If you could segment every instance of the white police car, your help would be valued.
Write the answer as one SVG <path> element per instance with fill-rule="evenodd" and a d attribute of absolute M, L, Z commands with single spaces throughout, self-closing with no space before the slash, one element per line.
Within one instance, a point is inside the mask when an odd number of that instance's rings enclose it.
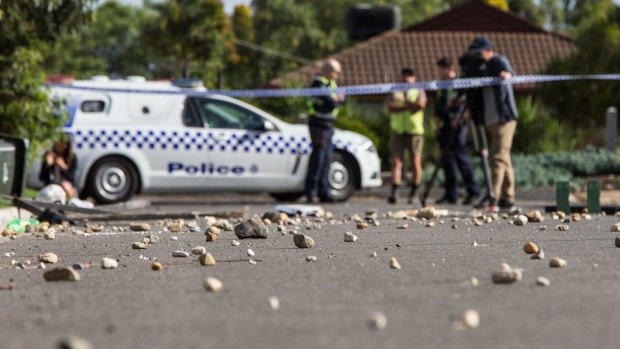
<path fill-rule="evenodd" d="M 286 123 L 260 109 L 236 99 L 218 95 L 188 94 L 179 92 L 191 92 L 167 82 L 98 80 L 74 81 L 68 88 L 56 87 L 52 89 L 54 96 L 67 98 L 69 119 L 65 129 L 71 135 L 78 160 L 77 181 L 80 191 L 102 203 L 111 203 L 127 200 L 136 192 L 157 192 L 240 191 L 265 192 L 280 200 L 292 200 L 302 197 L 311 146 L 307 126 Z M 335 198 L 342 200 L 349 198 L 356 188 L 380 187 L 380 160 L 373 144 L 368 138 L 353 132 L 337 130 L 334 135 L 335 152 L 329 175 L 331 191 Z M 122 92 L 127 89 L 144 91 L 140 93 Z"/>

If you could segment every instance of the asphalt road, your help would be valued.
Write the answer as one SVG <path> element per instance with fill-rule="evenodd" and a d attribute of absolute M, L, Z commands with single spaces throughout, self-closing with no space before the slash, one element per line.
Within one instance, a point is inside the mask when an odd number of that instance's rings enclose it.
<path fill-rule="evenodd" d="M 502 219 L 479 227 L 446 218 L 437 219 L 435 228 L 411 221 L 407 230 L 396 229 L 403 222 L 381 217 L 389 210 L 396 211 L 406 205 L 393 207 L 374 197 L 358 197 L 345 204 L 325 205 L 339 222 L 347 215 L 378 209 L 380 226 L 358 231 L 353 222 L 322 225 L 321 229 L 299 230 L 315 239 L 315 249 L 296 249 L 291 235 L 280 235 L 272 224 L 268 240 L 241 240 L 241 246 L 232 246 L 233 232 L 223 232 L 217 242 L 206 242 L 202 233 L 161 233 L 161 242 L 142 250 L 131 250 L 131 243 L 146 236 L 139 233 L 111 233 L 112 225 L 127 226 L 123 223 L 110 223 L 103 232 L 84 237 L 60 233 L 53 242 L 27 235 L 0 245 L 0 283 L 13 279 L 14 289 L 0 292 L 0 348 L 56 348 L 60 339 L 72 334 L 86 339 L 97 348 L 488 348 L 619 348 L 617 333 L 620 322 L 620 249 L 613 246 L 616 234 L 609 231 L 618 218 L 594 216 L 591 221 L 571 222 L 568 233 L 554 230 L 558 222 L 550 219 L 517 227 Z M 141 211 L 246 211 L 249 215 L 273 209 L 273 202 L 262 196 L 241 196 L 234 199 L 211 197 L 193 197 L 192 205 L 154 206 Z M 40 269 L 16 270 L 9 265 L 11 260 L 36 262 L 38 254 L 50 250 L 60 257 L 59 265 L 96 263 L 81 272 L 80 282 L 45 282 Z M 502 261 L 523 269 L 523 280 L 511 285 L 494 285 L 489 278 Z M 204 245 L 218 262 L 213 267 L 201 267 L 195 258 L 173 258 L 171 251 Z M 480 312 L 479 328 L 459 331 L 453 324 L 467 308 Z M 521 248 L 530 239 L 543 248 L 548 259 L 532 261 Z M 207 293 L 201 284 L 207 275 L 221 279 L 225 288 L 219 293 Z M 388 326 L 380 332 L 369 327 L 372 312 L 384 312 Z M 97 265 L 103 256 L 119 259 L 119 269 L 103 270 Z M 562 269 L 550 269 L 547 262 L 554 256 L 565 258 L 569 265 Z M 139 255 L 160 260 L 166 267 L 160 272 L 150 270 L 152 261 L 141 259 Z M 360 237 L 356 243 L 344 243 L 343 232 L 352 231 Z M 550 287 L 535 286 L 538 275 L 551 279 Z M 403 265 L 401 270 L 389 269 L 389 258 L 393 256 Z M 270 309 L 269 297 L 279 298 L 279 310 Z M 256 265 L 248 263 L 247 248 L 254 250 Z M 473 276 L 480 281 L 476 288 L 467 283 Z M 317 256 L 317 262 L 306 262 L 307 255 Z M 539 231 L 539 225 L 547 225 L 547 231 Z"/>

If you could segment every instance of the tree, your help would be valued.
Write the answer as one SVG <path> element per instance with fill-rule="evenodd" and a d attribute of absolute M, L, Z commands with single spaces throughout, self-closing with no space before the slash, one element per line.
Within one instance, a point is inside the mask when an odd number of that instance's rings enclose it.
<path fill-rule="evenodd" d="M 588 8 L 587 16 L 583 17 L 577 28 L 577 50 L 572 56 L 552 62 L 547 69 L 546 73 L 553 74 L 604 74 L 617 71 L 620 58 L 620 19 L 618 15 L 618 9 L 611 0 L 603 0 Z M 613 81 L 592 81 L 582 80 L 577 82 L 548 84 L 542 91 L 544 100 L 558 118 L 563 122 L 568 122 L 581 128 L 593 128 L 602 123 L 604 111 L 609 106 L 620 106 L 620 96 L 617 92 L 620 88 L 620 83 Z"/>
<path fill-rule="evenodd" d="M 162 3 L 151 4 L 150 6 L 157 14 L 153 19 L 146 23 L 143 33 L 143 39 L 150 49 L 149 55 L 152 59 L 159 76 L 176 78 L 191 75 L 197 71 L 208 84 L 216 84 L 217 72 L 221 65 L 223 58 L 226 32 L 230 33 L 230 29 L 227 25 L 227 18 L 220 0 L 169 0 Z"/>
<path fill-rule="evenodd" d="M 63 34 L 88 20 L 91 0 L 42 1 L 21 0 L 0 1 L 0 73 L 0 128 L 2 132 L 29 139 L 32 145 L 31 149 L 35 149 L 44 141 L 52 138 L 60 131 L 61 119 L 54 115 L 54 111 L 44 88 L 45 75 L 41 67 L 42 57 L 41 48 L 47 44 L 51 44 Z"/>
<path fill-rule="evenodd" d="M 225 71 L 225 75 L 226 85 L 236 89 L 251 88 L 256 86 L 257 82 L 255 78 L 256 70 L 253 63 L 258 54 L 248 46 L 247 48 L 248 43 L 253 43 L 255 39 L 253 20 L 250 7 L 243 5 L 239 5 L 235 7 L 231 20 L 232 32 L 235 40 L 235 47 L 234 54 L 230 54 Z"/>
<path fill-rule="evenodd" d="M 79 27 L 75 31 L 66 33 L 50 48 L 45 60 L 46 71 L 50 73 L 70 74 L 78 78 L 85 78 L 95 75 L 103 74 L 115 77 L 122 77 L 128 75 L 149 75 L 147 57 L 143 54 L 145 49 L 140 37 L 143 24 L 150 18 L 151 13 L 145 9 L 122 5 L 114 1 L 109 1 L 100 6 L 93 12 L 92 21 L 89 25 Z"/>

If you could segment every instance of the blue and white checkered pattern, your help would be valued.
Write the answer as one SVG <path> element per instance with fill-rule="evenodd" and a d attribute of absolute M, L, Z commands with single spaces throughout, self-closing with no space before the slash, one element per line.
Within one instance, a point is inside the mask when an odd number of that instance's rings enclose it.
<path fill-rule="evenodd" d="M 294 136 L 244 132 L 233 133 L 214 130 L 201 130 L 197 131 L 189 130 L 143 130 L 127 129 L 109 130 L 78 129 L 70 131 L 73 135 L 73 141 L 77 149 L 126 149 L 183 151 L 198 150 L 225 152 L 281 154 L 291 153 L 307 155 L 312 147 L 310 140 L 307 136 Z M 335 138 L 334 143 L 334 149 L 342 149 L 354 153 L 358 151 L 359 145 Z"/>

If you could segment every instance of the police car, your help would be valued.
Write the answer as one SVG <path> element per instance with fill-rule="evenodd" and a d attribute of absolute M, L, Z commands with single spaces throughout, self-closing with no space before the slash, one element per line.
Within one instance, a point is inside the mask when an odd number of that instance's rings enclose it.
<path fill-rule="evenodd" d="M 205 88 L 188 89 L 169 82 L 152 82 L 137 78 L 119 80 L 98 79 L 75 81 L 65 86 L 52 87 L 53 97 L 66 99 L 69 118 L 64 130 L 72 136 L 73 146 L 78 159 L 77 184 L 83 196 L 90 196 L 100 203 L 113 203 L 128 200 L 135 192 L 186 192 L 209 191 L 268 192 L 278 200 L 294 200 L 302 196 L 311 147 L 307 126 L 287 123 L 260 109 L 236 99 L 225 96 L 197 93 Z M 380 160 L 373 144 L 368 138 L 353 132 L 336 130 L 334 137 L 334 157 L 329 173 L 331 192 L 337 200 L 347 200 L 356 189 L 381 186 Z"/>

